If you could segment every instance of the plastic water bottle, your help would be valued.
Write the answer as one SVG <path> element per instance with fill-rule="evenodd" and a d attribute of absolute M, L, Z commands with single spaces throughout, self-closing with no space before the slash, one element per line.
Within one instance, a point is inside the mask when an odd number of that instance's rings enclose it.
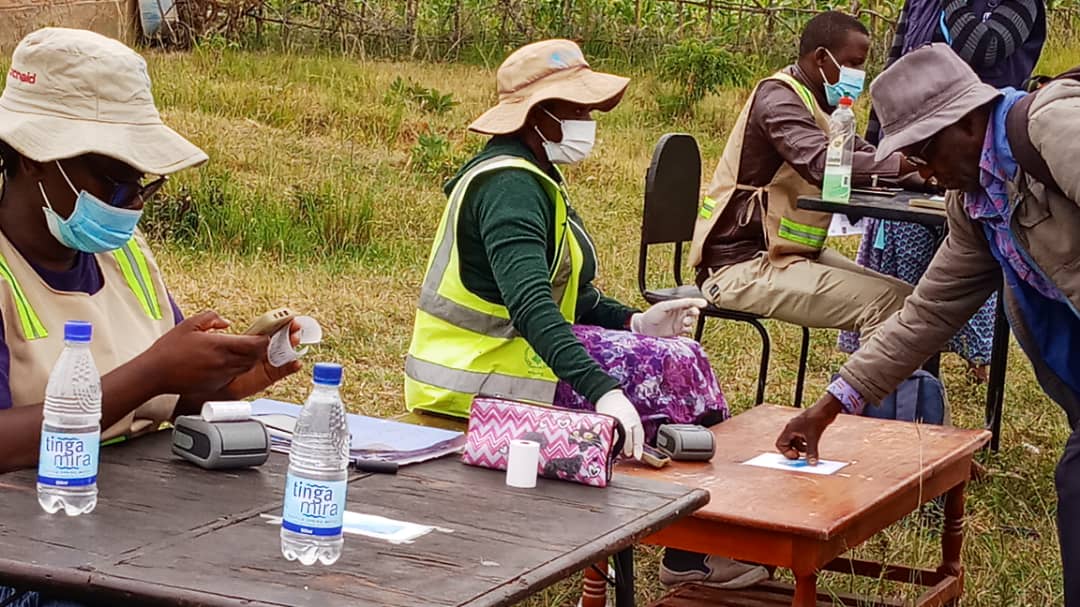
<path fill-rule="evenodd" d="M 342 379 L 342 366 L 330 363 L 319 363 L 314 366 L 314 387 L 298 417 L 292 437 L 280 536 L 282 554 L 289 560 L 298 560 L 305 565 L 313 565 L 317 560 L 328 566 L 339 559 L 343 545 L 342 524 L 345 510 L 350 443 L 346 414 L 339 391 Z"/>
<path fill-rule="evenodd" d="M 39 459 L 37 488 L 39 503 L 44 510 L 51 514 L 62 509 L 71 517 L 90 512 L 95 508 L 97 500 L 97 479 L 100 439 L 101 397 L 101 380 L 90 350 L 92 327 L 88 322 L 71 321 L 64 325 L 65 346 L 51 373 L 46 387 Z"/>
<path fill-rule="evenodd" d="M 855 116 L 851 109 L 852 99 L 846 96 L 841 98 L 838 108 L 834 111 L 829 121 L 829 139 L 822 191 L 822 198 L 828 202 L 845 203 L 849 202 L 851 191 L 851 177 L 855 130 Z"/>

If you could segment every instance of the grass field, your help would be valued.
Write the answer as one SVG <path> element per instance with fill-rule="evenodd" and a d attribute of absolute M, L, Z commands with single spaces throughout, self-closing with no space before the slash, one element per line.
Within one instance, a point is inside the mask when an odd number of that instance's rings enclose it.
<path fill-rule="evenodd" d="M 339 361 L 347 367 L 344 395 L 351 410 L 386 416 L 402 411 L 402 365 L 430 240 L 445 200 L 440 187 L 445 176 L 483 142 L 463 128 L 494 99 L 494 67 L 358 61 L 346 58 L 251 53 L 211 48 L 178 55 L 150 54 L 157 98 L 168 122 L 208 151 L 211 164 L 178 177 L 146 222 L 177 300 L 188 313 L 211 307 L 242 325 L 273 306 L 286 305 L 320 318 L 329 336 L 311 358 Z M 1038 389 L 1029 365 L 1014 344 L 1008 376 L 1003 444 L 1000 454 L 981 458 L 992 472 L 988 480 L 969 488 L 965 605 L 986 607 L 1061 604 L 1061 577 L 1054 519 L 1053 468 L 1067 433 L 1064 416 Z M 646 73 L 630 72 L 635 81 L 620 108 L 599 118 L 599 142 L 593 158 L 569 171 L 571 193 L 599 247 L 602 288 L 629 304 L 642 305 L 634 281 L 644 172 L 656 139 L 665 132 L 686 131 L 698 138 L 710 174 L 746 91 L 731 89 L 707 98 L 694 117 L 673 121 L 662 116 L 655 101 L 656 81 Z M 735 412 L 750 406 L 756 381 L 757 339 L 748 327 L 712 322 L 703 341 Z M 939 556 L 939 526 L 934 518 L 912 516 L 870 542 L 860 553 L 921 565 L 935 565 Z M 943 364 L 955 424 L 966 427 L 981 426 L 984 388 L 970 383 L 960 360 L 950 354 Z M 767 400 L 790 405 L 799 342 L 796 328 L 773 323 L 774 354 Z M 807 399 L 814 400 L 845 357 L 834 350 L 835 331 L 814 331 Z M 659 596 L 654 549 L 639 552 L 641 601 Z M 529 605 L 573 605 L 579 585 L 569 580 L 533 599 Z M 1044 71 L 1053 73 L 1080 62 L 1080 46 L 1048 48 Z M 307 377 L 294 377 L 271 390 L 272 397 L 300 400 L 307 391 Z M 848 581 L 833 576 L 825 588 L 848 591 Z M 835 245 L 851 254 L 857 243 L 849 241 Z M 661 263 L 650 274 L 661 281 Z"/>

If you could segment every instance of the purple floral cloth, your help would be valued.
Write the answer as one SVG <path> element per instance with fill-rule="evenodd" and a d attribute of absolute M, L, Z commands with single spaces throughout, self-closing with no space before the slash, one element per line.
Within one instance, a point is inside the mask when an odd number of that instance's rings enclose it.
<path fill-rule="evenodd" d="M 667 423 L 697 423 L 709 425 L 725 420 L 729 415 L 727 403 L 706 355 L 699 343 L 687 338 L 656 338 L 626 331 L 610 330 L 595 326 L 575 325 L 572 330 L 591 356 L 603 369 L 620 383 L 622 389 L 641 417 L 648 442 L 653 445 L 658 426 Z M 554 400 L 555 406 L 579 410 L 594 410 L 596 406 L 574 391 L 569 384 L 559 381 Z"/>

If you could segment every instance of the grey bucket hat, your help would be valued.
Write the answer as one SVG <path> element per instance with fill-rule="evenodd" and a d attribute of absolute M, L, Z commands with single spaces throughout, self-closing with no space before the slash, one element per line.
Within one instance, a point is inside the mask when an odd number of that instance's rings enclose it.
<path fill-rule="evenodd" d="M 917 49 L 902 57 L 875 79 L 870 88 L 873 104 L 884 134 L 877 149 L 876 156 L 879 161 L 908 146 L 928 139 L 942 130 L 954 124 L 967 114 L 1001 95 L 1000 91 L 982 82 L 970 67 L 946 44 L 934 43 Z"/>

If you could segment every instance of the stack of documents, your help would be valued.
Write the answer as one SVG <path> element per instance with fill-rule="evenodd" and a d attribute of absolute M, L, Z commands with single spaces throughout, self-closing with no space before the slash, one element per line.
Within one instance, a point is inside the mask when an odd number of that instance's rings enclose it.
<path fill-rule="evenodd" d="M 347 414 L 347 421 L 351 436 L 350 456 L 354 461 L 363 459 L 390 461 L 403 465 L 426 461 L 463 451 L 466 436 L 461 432 L 433 428 L 353 414 Z M 271 436 L 272 450 L 287 453 L 291 444 L 292 432 L 301 409 L 298 405 L 267 399 L 259 399 L 252 402 L 252 417 L 264 423 Z"/>

